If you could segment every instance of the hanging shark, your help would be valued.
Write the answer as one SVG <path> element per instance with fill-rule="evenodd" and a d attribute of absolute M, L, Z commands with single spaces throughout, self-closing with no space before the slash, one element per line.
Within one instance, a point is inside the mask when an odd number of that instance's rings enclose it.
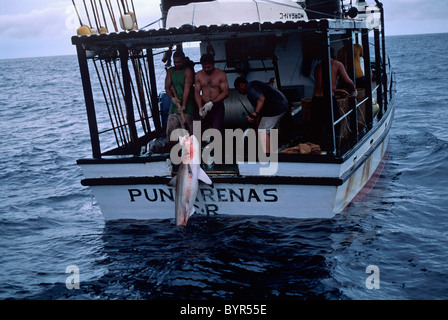
<path fill-rule="evenodd" d="M 212 185 L 212 181 L 203 170 L 200 166 L 200 155 L 199 144 L 195 136 L 187 135 L 183 137 L 179 137 L 179 142 L 182 149 L 182 160 L 179 166 L 177 175 L 171 180 L 170 185 L 175 186 L 175 221 L 177 226 L 184 226 L 187 224 L 189 217 L 195 213 L 194 203 L 196 199 L 199 183 L 199 179 L 207 184 Z"/>

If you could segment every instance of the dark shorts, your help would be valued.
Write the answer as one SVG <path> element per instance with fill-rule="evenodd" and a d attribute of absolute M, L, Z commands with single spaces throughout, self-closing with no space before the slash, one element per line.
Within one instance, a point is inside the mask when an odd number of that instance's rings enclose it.
<path fill-rule="evenodd" d="M 218 103 L 214 104 L 212 109 L 210 110 L 202 121 L 202 131 L 204 131 L 211 128 L 216 129 L 223 133 L 224 127 L 223 128 L 225 112 L 225 107 L 223 102 L 220 103 Z"/>

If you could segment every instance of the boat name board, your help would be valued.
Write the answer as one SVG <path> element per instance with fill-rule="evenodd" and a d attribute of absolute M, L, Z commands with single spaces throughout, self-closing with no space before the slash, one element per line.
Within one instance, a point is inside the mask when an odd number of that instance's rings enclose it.
<path fill-rule="evenodd" d="M 217 214 L 219 209 L 218 203 L 274 203 L 279 201 L 278 192 L 277 188 L 215 188 L 203 187 L 198 190 L 198 194 L 196 199 L 196 203 L 203 205 L 203 211 L 207 214 Z M 138 188 L 128 189 L 129 200 L 130 202 L 145 201 L 152 203 L 159 202 L 175 202 L 175 188 Z"/>

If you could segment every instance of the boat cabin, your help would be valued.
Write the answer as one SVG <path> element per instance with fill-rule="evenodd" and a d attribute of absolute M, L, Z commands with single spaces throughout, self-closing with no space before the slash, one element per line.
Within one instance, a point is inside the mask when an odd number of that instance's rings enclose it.
<path fill-rule="evenodd" d="M 345 6 L 342 1 L 328 1 L 324 6 L 321 1 L 250 1 L 162 1 L 162 28 L 137 28 L 135 22 L 128 28 L 123 13 L 120 22 L 125 31 L 119 31 L 115 20 L 115 32 L 73 36 L 72 43 L 76 46 L 90 131 L 93 160 L 121 157 L 168 159 L 170 154 L 151 151 L 149 147 L 164 137 L 166 130 L 166 105 L 164 98 L 165 65 L 174 50 L 185 50 L 195 66 L 196 71 L 202 69 L 198 59 L 205 53 L 213 53 L 215 60 L 215 66 L 226 73 L 230 88 L 229 96 L 225 102 L 225 129 L 248 129 L 247 112 L 254 109 L 245 96 L 238 93 L 233 86 L 234 80 L 241 76 L 249 81 L 257 80 L 269 83 L 284 93 L 289 102 L 289 111 L 279 125 L 279 161 L 292 161 L 343 162 L 387 112 L 392 79 L 388 76 L 389 65 L 385 53 L 383 16 L 382 5 L 377 1 L 373 7 L 366 4 L 356 7 Z M 323 90 L 330 122 L 327 129 L 329 144 L 314 152 L 304 152 L 296 146 L 310 141 L 311 105 L 315 83 L 314 68 L 322 62 Z M 331 51 L 343 54 L 346 71 L 357 87 L 358 97 L 350 97 L 343 83 L 338 86 L 335 101 L 331 83 Z M 357 83 L 356 70 L 360 66 L 365 76 L 365 83 Z M 360 45 L 363 51 L 361 61 L 355 59 L 355 49 Z"/>

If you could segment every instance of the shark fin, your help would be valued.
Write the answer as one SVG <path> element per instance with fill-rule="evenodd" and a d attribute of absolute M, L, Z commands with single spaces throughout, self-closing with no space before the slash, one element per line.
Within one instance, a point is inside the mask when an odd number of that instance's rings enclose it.
<path fill-rule="evenodd" d="M 195 210 L 194 206 L 192 206 L 189 212 L 188 218 L 189 217 L 191 217 L 194 213 L 195 215 L 196 210 Z"/>
<path fill-rule="evenodd" d="M 211 180 L 202 168 L 199 168 L 198 179 L 202 181 L 207 184 L 211 185 L 213 184 Z"/>
<path fill-rule="evenodd" d="M 177 175 L 175 176 L 169 181 L 168 185 L 174 187 L 176 186 L 177 182 Z"/>

